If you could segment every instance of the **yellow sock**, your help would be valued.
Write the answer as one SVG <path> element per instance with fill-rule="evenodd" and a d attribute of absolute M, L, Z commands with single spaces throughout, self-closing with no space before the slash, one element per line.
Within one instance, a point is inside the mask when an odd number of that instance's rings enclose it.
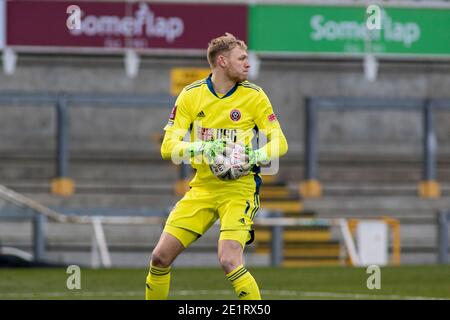
<path fill-rule="evenodd" d="M 226 275 L 228 279 L 232 282 L 233 287 L 237 295 L 240 300 L 261 300 L 260 292 L 257 284 L 255 280 L 248 270 L 241 265 Z"/>
<path fill-rule="evenodd" d="M 170 274 L 171 268 L 169 267 L 165 268 L 161 267 L 150 266 L 150 270 L 146 279 L 146 300 L 166 300 L 168 296 L 170 284 Z"/>

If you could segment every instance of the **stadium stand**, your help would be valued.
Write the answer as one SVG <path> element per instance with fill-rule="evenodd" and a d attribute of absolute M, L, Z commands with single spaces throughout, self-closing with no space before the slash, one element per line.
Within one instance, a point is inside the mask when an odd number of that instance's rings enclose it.
<path fill-rule="evenodd" d="M 417 194 L 418 184 L 423 178 L 423 120 L 420 113 L 398 110 L 385 111 L 337 110 L 321 114 L 317 118 L 317 151 L 318 179 L 322 186 L 322 198 L 301 198 L 298 185 L 305 179 L 305 107 L 307 99 L 312 97 L 367 98 L 374 100 L 388 97 L 394 99 L 449 100 L 450 72 L 448 56 L 382 56 L 379 60 L 378 78 L 374 83 L 364 78 L 363 57 L 283 54 L 262 55 L 260 73 L 256 80 L 269 94 L 289 142 L 289 153 L 280 162 L 280 170 L 276 176 L 265 176 L 261 197 L 262 209 L 280 213 L 284 217 L 328 218 L 363 218 L 388 216 L 398 219 L 401 226 L 402 264 L 433 263 L 437 262 L 437 245 L 436 212 L 449 208 L 450 182 L 450 111 L 442 109 L 434 111 L 436 178 L 440 185 L 441 196 L 435 199 L 420 199 Z M 206 68 L 203 55 L 187 50 L 174 54 L 148 52 L 142 55 L 139 76 L 126 78 L 123 54 L 74 52 L 66 49 L 47 52 L 27 51 L 19 52 L 15 74 L 0 74 L 0 96 L 11 98 L 12 93 L 25 97 L 32 95 L 39 97 L 40 105 L 35 107 L 30 101 L 2 100 L 0 107 L 0 180 L 2 184 L 62 213 L 116 216 L 163 216 L 185 189 L 185 181 L 180 180 L 180 167 L 161 160 L 159 152 L 161 134 L 172 105 L 132 107 L 125 104 L 111 108 L 85 102 L 83 106 L 69 106 L 68 159 L 68 177 L 74 181 L 75 191 L 69 196 L 59 196 L 51 193 L 52 182 L 58 171 L 57 114 L 54 103 L 44 100 L 50 95 L 100 95 L 116 99 L 143 95 L 168 96 L 171 89 L 171 71 L 177 67 Z M 336 235 L 331 228 L 320 226 L 286 227 L 284 235 L 283 266 L 341 264 L 342 253 Z M 125 226 L 104 226 L 114 264 L 124 266 L 145 266 L 161 226 L 157 225 Z M 75 226 L 48 222 L 46 245 L 48 256 L 55 261 L 63 263 L 75 261 L 88 265 L 91 246 L 91 226 Z M 3 220 L 2 216 L 23 215 L 29 217 L 31 213 L 1 206 L 0 241 L 3 246 L 13 246 L 31 253 L 33 246 L 30 220 Z M 179 263 L 217 264 L 214 249 L 217 230 L 213 228 Z M 260 226 L 255 244 L 249 248 L 249 262 L 262 265 L 269 264 L 271 234 L 268 227 Z M 448 10 L 448 1 L 405 1 L 386 1 L 386 5 L 400 3 L 403 8 L 428 7 Z M 291 0 L 290 4 L 303 4 L 312 2 Z M 345 1 L 348 7 L 363 1 Z M 435 35 L 446 34 L 440 30 Z"/>

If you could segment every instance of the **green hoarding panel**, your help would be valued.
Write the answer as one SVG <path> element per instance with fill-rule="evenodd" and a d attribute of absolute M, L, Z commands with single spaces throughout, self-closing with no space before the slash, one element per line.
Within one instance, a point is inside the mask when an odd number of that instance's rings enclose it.
<path fill-rule="evenodd" d="M 367 16 L 365 7 L 308 6 L 288 5 L 256 5 L 250 7 L 249 24 L 249 43 L 250 49 L 261 52 L 283 53 L 338 54 L 360 55 L 367 51 L 388 55 L 437 56 L 450 56 L 450 9 L 424 8 L 381 8 L 381 30 L 369 30 L 366 25 Z"/>

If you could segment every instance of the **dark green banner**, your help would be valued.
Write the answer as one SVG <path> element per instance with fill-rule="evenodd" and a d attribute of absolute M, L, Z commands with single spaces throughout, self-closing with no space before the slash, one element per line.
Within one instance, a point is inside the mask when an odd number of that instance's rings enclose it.
<path fill-rule="evenodd" d="M 384 55 L 439 56 L 450 56 L 450 9 L 436 8 L 395 8 L 389 7 L 381 8 L 381 30 L 369 30 L 366 24 L 367 16 L 365 6 L 357 7 L 278 5 L 256 5 L 250 6 L 249 17 L 249 43 L 250 49 L 259 52 L 283 53 L 338 54 L 361 55 L 365 52 L 369 51 Z"/>

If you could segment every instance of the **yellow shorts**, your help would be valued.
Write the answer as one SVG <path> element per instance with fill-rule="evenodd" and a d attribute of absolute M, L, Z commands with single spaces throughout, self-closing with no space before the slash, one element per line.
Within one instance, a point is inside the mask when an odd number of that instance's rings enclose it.
<path fill-rule="evenodd" d="M 220 220 L 220 236 L 219 240 L 237 240 L 243 247 L 253 241 L 253 220 L 259 208 L 259 187 L 253 190 L 249 189 L 209 190 L 205 188 L 197 187 L 192 187 L 176 205 L 168 217 L 164 231 L 174 236 L 181 241 L 184 247 L 188 247 L 193 242 L 206 232 L 219 218 Z"/>

